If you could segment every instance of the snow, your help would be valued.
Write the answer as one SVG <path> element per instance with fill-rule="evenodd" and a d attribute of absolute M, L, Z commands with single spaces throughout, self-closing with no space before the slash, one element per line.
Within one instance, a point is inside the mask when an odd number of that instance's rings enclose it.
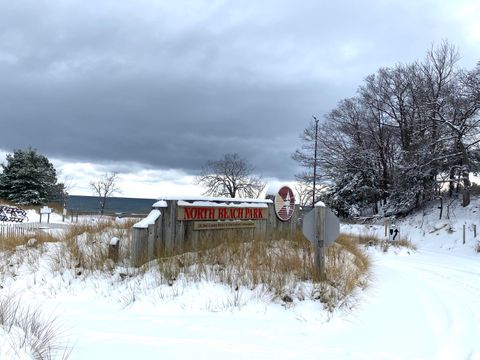
<path fill-rule="evenodd" d="M 367 292 L 362 307 L 346 318 L 337 318 L 327 325 L 335 327 L 332 336 L 324 339 L 329 346 L 341 346 L 338 328 L 345 327 L 340 333 L 342 339 L 349 339 L 344 346 L 345 353 L 355 358 L 383 359 L 381 358 L 404 359 L 420 358 L 425 359 L 459 359 L 480 358 L 480 290 L 479 259 L 471 257 L 459 259 L 457 256 L 447 255 L 443 252 L 424 251 L 420 250 L 416 255 L 372 254 L 375 264 L 375 282 Z M 353 322 L 346 326 L 347 319 Z"/>
<path fill-rule="evenodd" d="M 378 219 L 377 225 L 344 225 L 341 230 L 345 232 L 354 232 L 366 234 L 372 234 L 383 238 L 385 233 L 384 225 L 384 221 L 391 225 L 395 225 L 400 232 L 400 239 L 409 239 L 423 249 L 434 250 L 443 249 L 460 254 L 468 255 L 474 253 L 474 249 L 480 238 L 480 198 L 472 198 L 471 204 L 467 207 L 461 207 L 461 200 L 456 200 L 451 203 L 447 212 L 447 205 L 444 205 L 442 219 L 439 219 L 440 211 L 438 208 L 439 203 L 435 203 L 411 216 L 399 219 Z M 465 224 L 465 244 L 463 244 L 463 227 Z M 474 224 L 477 228 L 477 238 L 474 237 Z"/>
<path fill-rule="evenodd" d="M 279 193 L 277 192 L 285 185 L 275 184 L 268 184 L 267 187 L 266 192 L 266 196 L 275 196 Z"/>
<path fill-rule="evenodd" d="M 220 202 L 234 203 L 237 202 L 260 203 L 272 203 L 272 200 L 268 199 L 247 198 L 243 198 L 239 199 L 240 198 L 217 197 L 191 196 L 164 196 L 158 199 L 161 200 L 170 200 L 181 201 L 179 200 L 190 202 L 197 201 Z"/>
<path fill-rule="evenodd" d="M 268 203 L 250 202 L 237 202 L 231 203 L 207 201 L 197 201 L 189 202 L 180 200 L 176 203 L 180 206 L 186 207 L 190 206 L 207 207 L 223 207 L 246 208 L 268 208 Z"/>
<path fill-rule="evenodd" d="M 326 206 L 324 202 L 320 201 L 316 202 L 314 206 L 317 207 L 324 207 Z"/>
<path fill-rule="evenodd" d="M 167 208 L 168 206 L 167 202 L 165 200 L 161 200 L 156 202 L 151 206 L 154 208 Z"/>
<path fill-rule="evenodd" d="M 30 209 L 28 210 L 27 211 L 26 209 L 28 222 L 40 222 L 40 215 L 36 210 Z M 54 212 L 50 213 L 50 223 L 62 223 L 62 215 Z M 48 214 L 43 214 L 42 217 L 42 223 L 47 223 Z"/>
<path fill-rule="evenodd" d="M 148 228 L 149 225 L 153 225 L 160 216 L 161 214 L 160 210 L 156 209 L 155 209 L 151 211 L 148 216 L 143 219 L 135 224 L 134 223 L 134 228 Z"/>
<path fill-rule="evenodd" d="M 22 306 L 38 307 L 46 314 L 54 314 L 59 320 L 63 329 L 64 343 L 73 346 L 70 359 L 148 359 L 160 358 L 183 359 L 412 359 L 461 359 L 480 360 L 480 255 L 474 251 L 480 236 L 473 237 L 472 224 L 479 223 L 480 201 L 476 198 L 468 208 L 452 205 L 449 219 L 438 219 L 438 209 L 433 205 L 415 215 L 394 222 L 403 237 L 407 237 L 418 246 L 417 250 L 402 249 L 385 252 L 372 246 L 367 249 L 373 263 L 373 280 L 365 290 L 359 293 L 355 308 L 326 312 L 318 301 L 294 299 L 292 305 L 272 300 L 259 289 L 241 288 L 237 291 L 228 287 L 203 281 L 193 283 L 178 279 L 172 286 L 159 285 L 153 272 L 120 276 L 123 269 L 89 275 L 77 275 L 71 270 L 52 271 L 48 248 L 55 248 L 56 244 L 48 244 L 47 249 L 37 252 L 38 260 L 21 265 L 14 263 L 6 269 L 16 276 L 0 275 L 0 296 L 14 294 L 22 301 Z M 342 231 L 360 234 L 375 234 L 384 239 L 384 228 L 381 220 L 376 224 L 354 225 L 342 224 Z M 21 350 L 13 349 L 9 337 L 0 330 L 0 359 L 28 358 Z M 462 233 L 464 223 L 468 230 L 464 245 Z"/>
<path fill-rule="evenodd" d="M 26 217 L 23 223 L 39 223 L 40 221 L 40 215 L 38 211 L 33 209 L 27 209 L 26 212 Z M 50 214 L 49 213 L 50 217 L 49 219 L 51 224 L 67 223 L 69 222 L 67 217 L 65 217 L 65 221 L 61 221 L 63 220 L 63 215 L 59 214 L 54 211 L 53 210 Z M 43 214 L 42 217 L 42 223 L 47 223 L 48 214 Z M 10 224 L 13 222 L 0 222 L 0 226 L 2 224 Z M 11 206 L 9 205 L 5 205 L 0 203 L 0 206 L 4 205 L 5 206 Z M 15 224 L 19 224 L 17 223 L 12 223 Z"/>

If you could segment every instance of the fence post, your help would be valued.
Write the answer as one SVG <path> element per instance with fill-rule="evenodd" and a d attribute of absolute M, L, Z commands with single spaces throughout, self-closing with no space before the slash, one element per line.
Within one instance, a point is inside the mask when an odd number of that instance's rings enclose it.
<path fill-rule="evenodd" d="M 466 242 L 466 226 L 467 225 L 463 224 L 463 244 L 467 243 Z"/>
<path fill-rule="evenodd" d="M 120 242 L 119 238 L 115 237 L 113 237 L 110 242 L 108 249 L 108 257 L 116 263 L 117 261 L 118 263 L 119 255 L 119 242 Z"/>

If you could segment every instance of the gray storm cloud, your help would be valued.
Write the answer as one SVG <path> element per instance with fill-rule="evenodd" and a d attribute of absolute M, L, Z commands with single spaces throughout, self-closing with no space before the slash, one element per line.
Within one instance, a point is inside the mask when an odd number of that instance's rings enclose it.
<path fill-rule="evenodd" d="M 461 21 L 448 16 L 454 3 L 439 8 L 434 1 L 380 1 L 337 3 L 329 1 L 122 1 L 16 1 L 0 3 L 0 148 L 7 151 L 30 146 L 56 158 L 97 162 L 133 162 L 160 169 L 181 169 L 194 175 L 207 160 L 219 158 L 224 153 L 236 152 L 250 160 L 261 175 L 291 180 L 297 168 L 289 156 L 299 145 L 298 136 L 314 114 L 320 116 L 328 112 L 342 98 L 352 96 L 363 78 L 382 66 L 419 59 L 433 42 L 447 38 L 459 46 L 469 66 L 473 64 L 474 47 L 462 42 L 468 29 Z"/>

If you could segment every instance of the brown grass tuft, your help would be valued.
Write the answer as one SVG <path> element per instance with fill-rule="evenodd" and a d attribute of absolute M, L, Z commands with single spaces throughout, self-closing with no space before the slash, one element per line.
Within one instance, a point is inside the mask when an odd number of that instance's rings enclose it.
<path fill-rule="evenodd" d="M 106 270 L 110 271 L 115 265 L 109 257 L 108 249 L 110 241 L 114 236 L 120 239 L 120 244 L 125 249 L 131 237 L 131 226 L 135 221 L 131 221 L 116 223 L 112 218 L 105 218 L 94 223 L 72 225 L 63 235 L 61 239 L 61 243 L 56 252 L 51 254 L 51 265 L 53 270 L 58 271 L 65 268 L 69 269 L 74 268 L 92 271 L 101 270 Z"/>
<path fill-rule="evenodd" d="M 321 301 L 331 311 L 339 306 L 352 305 L 356 289 L 366 286 L 368 279 L 370 262 L 359 245 L 358 239 L 347 235 L 340 236 L 337 241 L 325 251 L 326 278 L 320 281 L 316 277 L 317 272 L 314 266 L 314 250 L 311 243 L 299 232 L 290 237 L 285 234 L 276 234 L 276 240 L 264 240 L 258 239 L 246 241 L 242 233 L 234 234 L 223 241 L 200 242 L 188 244 L 179 255 L 165 252 L 158 254 L 158 258 L 135 270 L 137 274 L 147 271 L 153 271 L 157 276 L 158 283 L 173 286 L 177 281 L 190 282 L 209 281 L 224 284 L 230 287 L 234 296 L 241 287 L 246 288 L 286 304 L 308 298 Z M 57 241 L 57 245 L 49 248 L 51 270 L 61 272 L 67 269 L 74 269 L 76 275 L 91 271 L 112 271 L 115 265 L 109 258 L 108 246 L 112 237 L 119 237 L 124 260 L 128 254 L 127 250 L 132 234 L 131 226 L 136 220 L 119 224 L 108 218 L 94 223 L 72 225 L 60 238 L 46 236 L 38 242 Z M 12 249 L 19 243 L 24 244 L 27 239 L 11 239 Z M 235 297 L 234 303 L 242 303 L 239 298 Z"/>
<path fill-rule="evenodd" d="M 352 235 L 357 239 L 358 243 L 367 246 L 372 246 L 379 247 L 386 252 L 391 247 L 400 248 L 402 247 L 413 250 L 417 250 L 416 245 L 412 243 L 409 239 L 404 237 L 399 240 L 390 241 L 383 239 L 371 234 L 360 234 L 358 235 Z"/>
<path fill-rule="evenodd" d="M 47 242 L 55 242 L 59 241 L 59 237 L 43 231 L 41 230 L 35 230 L 35 231 L 24 234 L 26 235 L 14 236 L 0 236 L 0 251 L 13 251 L 19 246 L 26 245 L 28 241 L 33 238 L 37 240 L 37 246 Z"/>
<path fill-rule="evenodd" d="M 180 278 L 187 282 L 193 282 L 204 280 L 225 284 L 235 290 L 244 287 L 252 290 L 260 287 L 264 293 L 278 300 L 295 298 L 300 301 L 307 297 L 319 300 L 324 303 L 327 309 L 332 310 L 337 306 L 347 304 L 355 289 L 366 286 L 370 261 L 353 238 L 344 235 L 326 251 L 326 280 L 320 282 L 315 279 L 316 273 L 313 262 L 314 252 L 312 245 L 304 238 L 303 234 L 299 233 L 290 239 L 274 240 L 259 240 L 246 242 L 241 239 L 225 242 L 215 247 L 197 249 L 173 256 L 161 256 L 154 262 L 160 283 L 171 285 Z M 306 284 L 311 284 L 310 296 L 299 290 Z"/>

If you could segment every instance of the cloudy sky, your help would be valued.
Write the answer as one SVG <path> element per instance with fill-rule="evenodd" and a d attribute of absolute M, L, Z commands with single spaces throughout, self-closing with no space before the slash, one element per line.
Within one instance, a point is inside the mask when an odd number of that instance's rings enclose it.
<path fill-rule="evenodd" d="M 432 44 L 447 39 L 457 46 L 462 56 L 461 66 L 471 69 L 480 59 L 480 5 L 479 1 L 395 0 L 362 1 L 286 0 L 122 0 L 0 0 L 0 162 L 4 161 L 4 154 L 20 148 L 33 147 L 49 157 L 60 172 L 60 178 L 70 184 L 70 193 L 90 194 L 87 183 L 107 171 L 119 171 L 121 178 L 122 196 L 154 197 L 168 193 L 200 194 L 201 190 L 192 184 L 194 177 L 207 160 L 220 158 L 223 154 L 236 152 L 251 162 L 257 173 L 270 181 L 291 182 L 298 169 L 289 155 L 299 146 L 299 135 L 314 115 L 320 118 L 335 106 L 340 99 L 352 96 L 365 77 L 381 67 L 421 59 Z"/>

